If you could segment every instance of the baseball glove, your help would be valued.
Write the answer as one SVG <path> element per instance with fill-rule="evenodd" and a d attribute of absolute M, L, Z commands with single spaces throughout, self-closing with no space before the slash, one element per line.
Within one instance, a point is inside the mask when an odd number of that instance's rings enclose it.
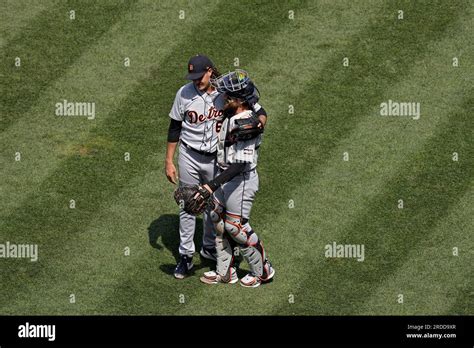
<path fill-rule="evenodd" d="M 207 189 L 203 187 L 198 185 L 192 186 L 179 186 L 174 192 L 174 198 L 177 204 L 185 211 L 190 214 L 194 215 L 198 215 L 204 211 L 207 207 L 211 200 L 211 193 Z"/>
<path fill-rule="evenodd" d="M 255 114 L 247 118 L 235 120 L 237 126 L 229 133 L 229 137 L 228 141 L 231 143 L 235 143 L 237 141 L 241 141 L 250 140 L 256 137 L 263 132 L 263 127 L 261 126 L 259 118 Z"/>

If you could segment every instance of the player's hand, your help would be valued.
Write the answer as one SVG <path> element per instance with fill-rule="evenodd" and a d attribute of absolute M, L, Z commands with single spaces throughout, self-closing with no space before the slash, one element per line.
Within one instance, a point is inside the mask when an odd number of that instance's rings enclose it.
<path fill-rule="evenodd" d="M 177 173 L 175 165 L 171 162 L 166 162 L 165 165 L 165 172 L 168 179 L 171 183 L 176 184 L 177 184 Z"/>
<path fill-rule="evenodd" d="M 211 195 L 213 192 L 211 188 L 210 188 L 208 184 L 204 184 L 202 187 L 206 189 Z"/>

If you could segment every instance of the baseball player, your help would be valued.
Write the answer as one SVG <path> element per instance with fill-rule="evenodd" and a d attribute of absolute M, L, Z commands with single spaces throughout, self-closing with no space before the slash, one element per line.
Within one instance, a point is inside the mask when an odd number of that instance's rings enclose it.
<path fill-rule="evenodd" d="M 179 186 L 188 186 L 210 182 L 215 176 L 217 172 L 216 160 L 217 144 L 217 135 L 221 127 L 225 97 L 210 83 L 211 78 L 215 78 L 219 75 L 215 66 L 209 58 L 203 55 L 197 55 L 189 58 L 187 79 L 193 81 L 181 87 L 177 93 L 169 115 L 171 119 L 169 127 L 165 164 L 166 175 L 169 181 L 176 185 L 177 172 L 173 162 L 174 155 L 179 142 L 178 172 L 179 178 Z M 175 279 L 183 279 L 193 267 L 192 259 L 195 251 L 194 238 L 196 217 L 180 208 L 179 219 L 179 230 L 180 240 L 179 251 L 180 257 L 174 272 Z M 206 212 L 203 217 L 203 245 L 200 251 L 201 256 L 216 261 L 215 236 L 214 226 L 209 212 Z M 262 107 L 259 112 L 264 118 L 265 112 Z"/>
<path fill-rule="evenodd" d="M 253 109 L 259 98 L 257 90 L 245 71 L 239 70 L 223 76 L 216 80 L 217 89 L 225 93 L 227 98 L 224 110 L 224 120 L 218 136 L 217 155 L 219 170 L 219 175 L 212 180 L 202 185 L 192 188 L 188 196 L 188 209 L 198 212 L 206 203 L 214 191 L 213 205 L 209 210 L 217 232 L 216 241 L 217 267 L 216 271 L 206 272 L 200 280 L 207 284 L 230 283 L 236 283 L 238 279 L 234 264 L 234 250 L 239 250 L 249 265 L 250 273 L 240 280 L 240 284 L 245 287 L 258 287 L 261 283 L 266 282 L 273 278 L 275 271 L 268 260 L 262 242 L 249 224 L 250 212 L 258 187 L 258 175 L 256 169 L 259 149 L 262 138 L 263 126 Z"/>

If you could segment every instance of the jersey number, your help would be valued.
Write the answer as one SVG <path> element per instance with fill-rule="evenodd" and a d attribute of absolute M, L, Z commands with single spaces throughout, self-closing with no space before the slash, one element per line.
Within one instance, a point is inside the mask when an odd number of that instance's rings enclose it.
<path fill-rule="evenodd" d="M 223 121 L 216 121 L 216 133 L 220 132 L 222 125 Z"/>

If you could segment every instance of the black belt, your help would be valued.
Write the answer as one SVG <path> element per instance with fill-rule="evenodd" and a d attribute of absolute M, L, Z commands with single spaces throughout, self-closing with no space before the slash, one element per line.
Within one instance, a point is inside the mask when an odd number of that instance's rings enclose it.
<path fill-rule="evenodd" d="M 181 139 L 181 143 L 187 148 L 201 155 L 205 156 L 212 157 L 216 156 L 217 151 L 211 152 L 213 153 L 202 151 L 195 149 L 187 144 L 183 141 Z"/>

